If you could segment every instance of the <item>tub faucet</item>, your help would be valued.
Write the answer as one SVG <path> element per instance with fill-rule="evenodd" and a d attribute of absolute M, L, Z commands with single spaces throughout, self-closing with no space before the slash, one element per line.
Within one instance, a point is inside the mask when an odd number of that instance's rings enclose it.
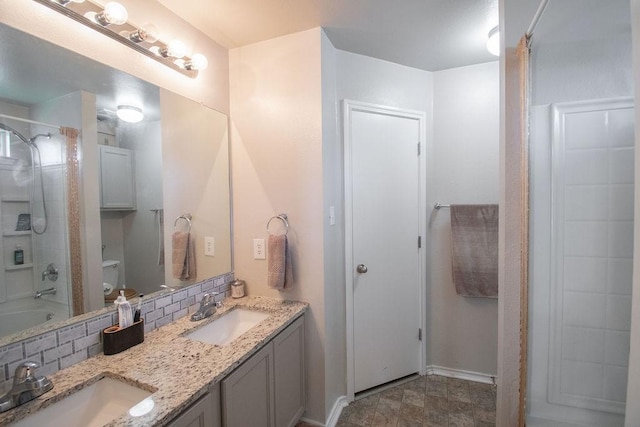
<path fill-rule="evenodd" d="M 191 321 L 197 321 L 202 320 L 216 313 L 216 309 L 219 305 L 216 303 L 214 298 L 217 293 L 205 293 L 202 298 L 199 309 L 191 315 Z"/>
<path fill-rule="evenodd" d="M 34 299 L 38 299 L 42 297 L 43 295 L 50 294 L 55 295 L 57 291 L 55 287 L 54 287 L 43 290 L 39 291 L 38 290 L 35 294 Z"/>
<path fill-rule="evenodd" d="M 35 370 L 40 366 L 37 362 L 28 361 L 21 364 L 16 368 L 14 376 L 13 383 L 11 390 L 4 395 L 0 397 L 0 412 L 4 412 L 34 399 L 49 391 L 53 388 L 53 384 L 49 379 L 44 376 L 34 376 Z"/>

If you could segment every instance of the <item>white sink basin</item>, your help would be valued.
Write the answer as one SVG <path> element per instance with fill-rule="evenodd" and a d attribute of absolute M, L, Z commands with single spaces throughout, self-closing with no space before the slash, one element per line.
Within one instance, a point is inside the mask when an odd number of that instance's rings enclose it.
<path fill-rule="evenodd" d="M 185 337 L 191 339 L 210 344 L 223 346 L 229 343 L 249 330 L 262 321 L 269 317 L 268 313 L 238 308 L 231 311 L 210 323 L 185 335 Z"/>
<path fill-rule="evenodd" d="M 134 416 L 139 416 L 149 412 L 153 407 L 153 402 L 150 397 L 150 392 L 107 377 L 106 377 L 93 384 L 84 388 L 45 408 L 19 421 L 13 425 L 24 427 L 28 426 L 67 427 L 93 427 L 103 426 L 128 412 Z"/>

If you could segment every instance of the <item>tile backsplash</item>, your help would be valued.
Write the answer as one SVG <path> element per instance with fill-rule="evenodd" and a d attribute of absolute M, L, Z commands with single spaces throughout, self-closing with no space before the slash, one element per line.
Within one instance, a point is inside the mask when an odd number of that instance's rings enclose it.
<path fill-rule="evenodd" d="M 106 313 L 100 313 L 93 317 L 73 323 L 0 347 L 0 389 L 6 389 L 10 386 L 16 366 L 28 359 L 39 363 L 38 375 L 49 375 L 102 352 L 101 331 L 107 327 L 117 323 L 117 314 L 113 309 Z M 230 295 L 230 283 L 234 280 L 233 272 L 224 275 L 211 278 L 185 288 L 160 294 L 143 301 L 142 316 L 145 321 L 145 334 L 188 314 L 192 306 L 198 305 L 203 293 L 218 292 L 215 298 L 217 302 Z"/>

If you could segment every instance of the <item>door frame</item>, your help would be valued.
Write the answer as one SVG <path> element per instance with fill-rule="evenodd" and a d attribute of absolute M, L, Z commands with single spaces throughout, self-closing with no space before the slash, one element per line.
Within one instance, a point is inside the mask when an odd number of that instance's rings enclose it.
<path fill-rule="evenodd" d="M 428 144 L 426 138 L 426 112 L 389 107 L 381 105 L 344 99 L 342 102 L 343 114 L 344 170 L 345 245 L 346 321 L 346 351 L 347 399 L 353 402 L 355 395 L 354 338 L 354 302 L 353 293 L 354 289 L 353 276 L 354 265 L 353 254 L 353 223 L 352 188 L 353 180 L 352 155 L 351 120 L 353 112 L 361 112 L 382 114 L 415 120 L 419 121 L 419 133 L 421 154 L 418 159 L 419 167 L 419 234 L 422 238 L 422 247 L 419 253 L 419 289 L 420 301 L 419 326 L 422 330 L 422 338 L 420 348 L 420 374 L 424 375 L 426 371 L 426 359 L 427 351 L 426 344 L 427 330 L 426 326 L 427 304 L 427 265 L 429 246 L 427 223 L 427 210 L 426 159 L 429 154 L 427 150 Z"/>

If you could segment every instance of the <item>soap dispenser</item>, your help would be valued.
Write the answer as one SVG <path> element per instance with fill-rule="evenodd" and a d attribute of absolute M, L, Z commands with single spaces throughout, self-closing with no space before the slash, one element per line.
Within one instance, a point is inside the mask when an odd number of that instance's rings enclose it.
<path fill-rule="evenodd" d="M 133 324 L 133 315 L 132 308 L 130 304 L 126 299 L 124 295 L 124 290 L 120 290 L 120 294 L 115 302 L 118 311 L 119 327 L 122 329 L 129 327 Z"/>

